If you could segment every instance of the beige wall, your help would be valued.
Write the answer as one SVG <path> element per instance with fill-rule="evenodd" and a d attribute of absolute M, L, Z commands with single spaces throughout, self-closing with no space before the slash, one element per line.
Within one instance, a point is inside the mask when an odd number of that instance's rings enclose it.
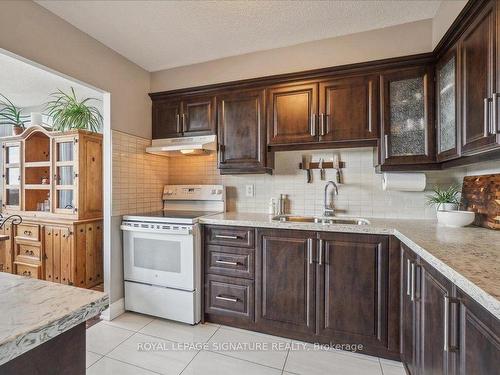
<path fill-rule="evenodd" d="M 432 21 L 432 44 L 433 48 L 437 45 L 446 32 L 468 1 L 466 0 L 445 0 L 441 2 L 441 3 Z"/>
<path fill-rule="evenodd" d="M 150 101 L 147 95 L 149 91 L 150 77 L 149 73 L 37 4 L 31 1 L 18 0 L 14 1 L 0 1 L 0 48 L 4 49 L 52 69 L 87 83 L 111 93 L 111 125 L 113 129 L 148 138 L 151 137 Z"/>
<path fill-rule="evenodd" d="M 246 54 L 152 73 L 151 78 L 151 91 L 154 92 L 230 81 L 307 70 L 368 61 L 432 51 L 432 20 L 424 20 L 366 32 L 305 43 L 288 47 Z"/>

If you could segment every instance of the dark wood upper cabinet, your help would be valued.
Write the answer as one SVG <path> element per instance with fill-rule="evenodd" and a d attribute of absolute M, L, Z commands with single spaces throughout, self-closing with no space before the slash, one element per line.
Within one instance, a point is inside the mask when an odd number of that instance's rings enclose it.
<path fill-rule="evenodd" d="M 178 137 L 182 135 L 181 122 L 181 103 L 177 100 L 173 101 L 165 100 L 153 101 L 152 108 L 152 135 L 153 139 L 158 139 Z"/>
<path fill-rule="evenodd" d="M 461 78 L 462 100 L 461 104 L 462 124 L 462 153 L 467 154 L 473 154 L 483 150 L 497 147 L 499 143 L 498 130 L 498 117 L 493 119 L 493 96 L 495 92 L 495 83 L 497 72 L 497 63 L 495 53 L 497 49 L 496 14 L 496 1 L 490 1 L 464 33 L 459 42 L 461 61 Z M 496 97 L 494 103 L 498 102 Z M 494 111 L 498 114 L 498 110 Z"/>
<path fill-rule="evenodd" d="M 336 343 L 362 343 L 372 348 L 377 347 L 381 349 L 387 348 L 388 298 L 389 240 L 387 236 L 373 235 L 359 235 L 319 232 L 319 238 L 317 262 L 318 268 L 319 318 L 318 331 L 320 335 L 327 335 L 334 338 Z"/>
<path fill-rule="evenodd" d="M 212 96 L 208 97 L 196 97 L 161 100 L 153 100 L 152 107 L 152 139 L 172 138 L 186 136 L 203 135 L 214 134 L 216 121 L 215 102 L 215 97 Z"/>
<path fill-rule="evenodd" d="M 268 142 L 270 145 L 315 142 L 318 140 L 317 117 L 318 112 L 317 109 L 318 103 L 317 98 L 318 86 L 316 82 L 311 84 L 302 84 L 290 86 L 284 86 L 272 87 L 267 90 L 267 112 L 268 134 Z"/>
<path fill-rule="evenodd" d="M 379 76 L 371 76 L 369 77 L 357 77 L 341 79 L 337 79 L 320 83 L 319 90 L 319 137 L 320 141 L 345 141 L 374 139 L 378 138 L 379 109 L 378 101 L 379 95 Z"/>
<path fill-rule="evenodd" d="M 265 90 L 250 90 L 223 94 L 217 97 L 219 157 L 218 166 L 222 174 L 229 173 L 264 173 L 268 171 L 266 167 L 265 100 Z"/>
<path fill-rule="evenodd" d="M 458 352 L 457 375 L 500 375 L 500 321 L 492 315 L 462 291 L 458 290 L 457 295 L 460 302 L 460 323 L 457 331 L 459 335 L 458 346 Z"/>
<path fill-rule="evenodd" d="M 280 332 L 286 336 L 294 333 L 313 334 L 316 328 L 316 310 L 315 265 L 316 249 L 315 232 L 279 230 L 259 230 L 256 261 L 256 324 L 261 329 L 268 329 L 276 333 Z"/>
<path fill-rule="evenodd" d="M 436 128 L 437 150 L 437 157 L 438 161 L 444 161 L 454 159 L 460 156 L 459 139 L 460 134 L 459 125 L 459 115 L 458 106 L 459 102 L 458 95 L 458 76 L 457 71 L 458 67 L 457 48 L 454 46 L 437 62 L 435 75 L 436 79 Z"/>
<path fill-rule="evenodd" d="M 182 105 L 182 131 L 185 136 L 196 135 L 203 135 L 215 133 L 216 115 L 216 110 L 215 97 L 199 97 L 195 98 L 191 98 L 183 100 Z"/>
<path fill-rule="evenodd" d="M 382 118 L 381 160 L 382 164 L 397 165 L 410 164 L 431 163 L 435 161 L 435 137 L 433 117 L 434 99 L 433 73 L 430 66 L 419 66 L 414 68 L 404 69 L 381 74 L 381 92 Z"/>

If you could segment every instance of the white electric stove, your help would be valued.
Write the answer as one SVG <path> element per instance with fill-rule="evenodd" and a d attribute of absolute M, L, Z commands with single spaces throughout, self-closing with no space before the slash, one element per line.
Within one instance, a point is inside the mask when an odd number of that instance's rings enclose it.
<path fill-rule="evenodd" d="M 198 323 L 201 317 L 201 240 L 198 219 L 204 216 L 225 212 L 225 188 L 220 185 L 165 185 L 163 193 L 164 210 L 160 211 L 135 215 L 125 215 L 122 222 L 124 257 L 125 309 L 137 312 L 192 324 Z"/>

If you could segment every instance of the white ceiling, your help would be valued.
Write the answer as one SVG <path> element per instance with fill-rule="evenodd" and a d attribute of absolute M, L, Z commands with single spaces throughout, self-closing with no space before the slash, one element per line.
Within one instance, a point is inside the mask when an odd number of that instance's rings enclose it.
<path fill-rule="evenodd" d="M 240 1 L 137 1 L 39 0 L 38 3 L 148 71 L 154 71 L 263 50 L 281 47 L 400 24 L 434 17 L 441 1 L 396 0 L 306 1 Z"/>
<path fill-rule="evenodd" d="M 0 53 L 0 93 L 4 95 L 18 107 L 37 107 L 47 102 L 49 99 L 50 94 L 60 89 L 65 92 L 69 92 L 71 87 L 74 88 L 78 98 L 93 97 L 100 98 L 103 96 L 98 92 L 52 73 L 46 71 L 14 58 Z M 92 104 L 101 107 L 96 102 Z"/>

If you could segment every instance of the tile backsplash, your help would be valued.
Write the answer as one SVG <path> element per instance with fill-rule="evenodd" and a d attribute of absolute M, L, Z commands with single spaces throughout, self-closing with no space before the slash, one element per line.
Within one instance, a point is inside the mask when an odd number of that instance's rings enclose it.
<path fill-rule="evenodd" d="M 145 153 L 145 148 L 151 144 L 151 140 L 131 135 L 121 132 L 112 130 L 112 216 L 119 215 L 160 210 L 162 207 L 161 197 L 164 185 L 168 183 L 168 167 L 169 159 L 164 157 Z"/>
<path fill-rule="evenodd" d="M 474 173 L 474 167 L 427 172 L 427 186 L 425 192 L 403 192 L 382 190 L 382 174 L 376 174 L 373 165 L 373 148 L 358 148 L 354 149 L 280 152 L 276 154 L 274 175 L 219 175 L 217 167 L 217 158 L 215 154 L 203 156 L 182 156 L 169 159 L 168 184 L 224 184 L 227 188 L 227 211 L 267 213 L 270 198 L 278 198 L 280 194 L 287 194 L 290 205 L 290 213 L 296 214 L 319 215 L 323 213 L 324 187 L 327 181 L 335 178 L 334 170 L 326 170 L 326 181 L 320 180 L 319 170 L 314 170 L 312 184 L 306 183 L 305 171 L 298 169 L 302 154 L 311 154 L 314 162 L 322 158 L 330 162 L 334 152 L 340 155 L 340 159 L 347 164 L 343 171 L 343 184 L 339 186 L 339 195 L 334 197 L 334 203 L 338 215 L 390 218 L 435 218 L 435 209 L 426 205 L 426 196 L 434 186 L 447 186 L 454 183 L 461 183 L 464 175 Z M 246 185 L 254 185 L 254 197 L 245 196 Z"/>

